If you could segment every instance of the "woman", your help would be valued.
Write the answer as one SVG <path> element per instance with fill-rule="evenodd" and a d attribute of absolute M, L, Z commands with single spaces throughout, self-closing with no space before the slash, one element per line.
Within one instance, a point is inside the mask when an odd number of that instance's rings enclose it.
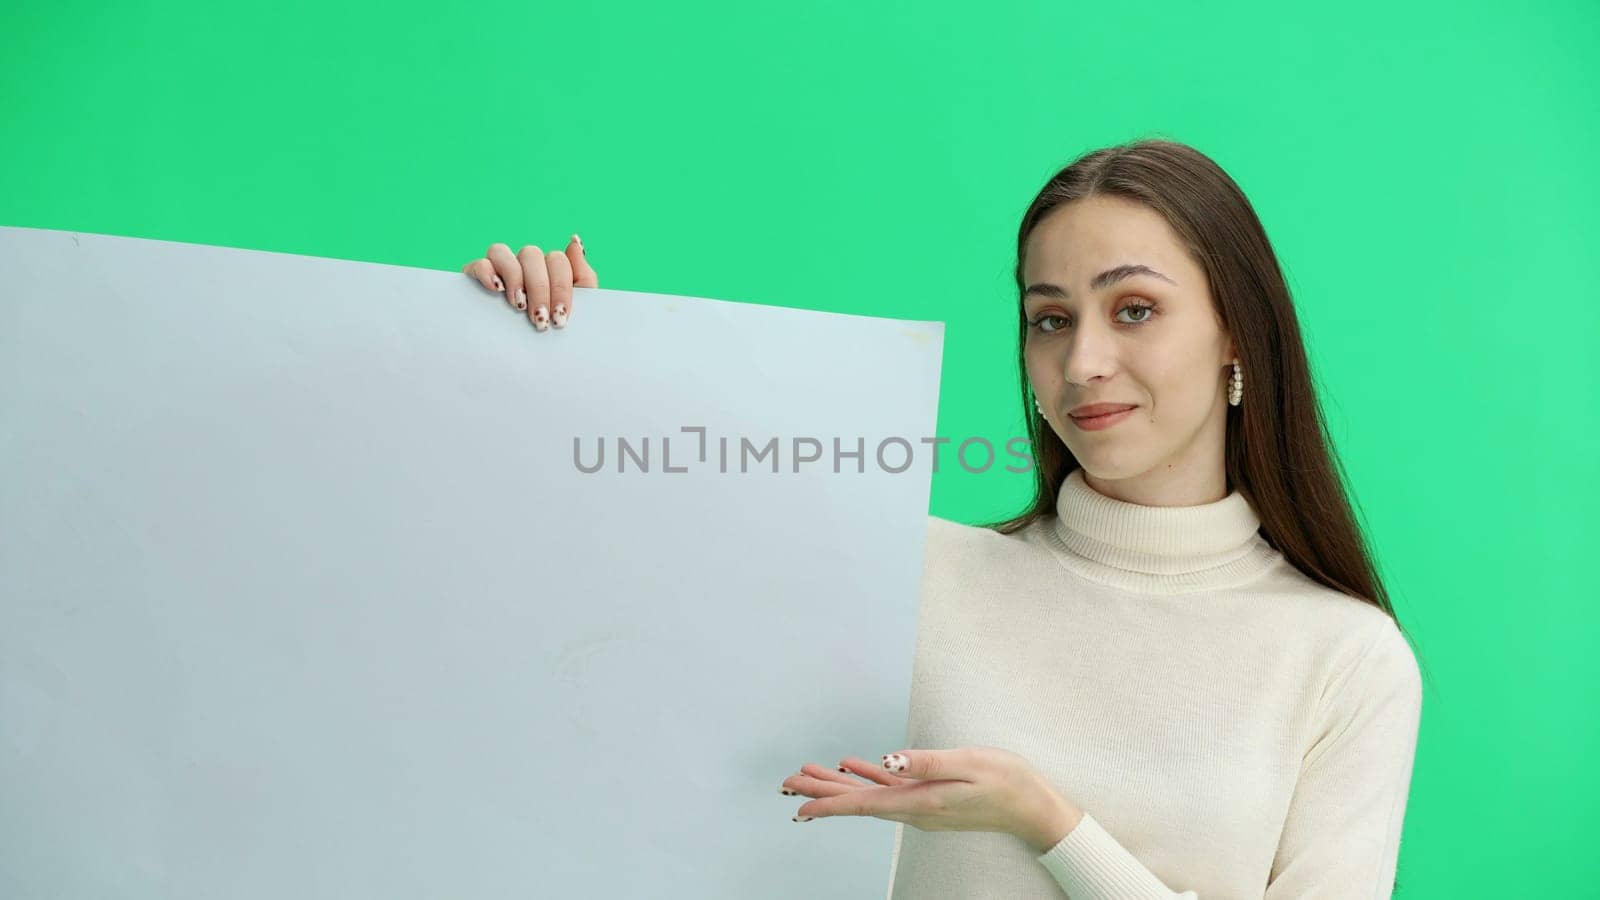
<path fill-rule="evenodd" d="M 1022 516 L 980 528 L 929 517 L 907 747 L 874 763 L 851 757 L 835 769 L 808 763 L 783 782 L 783 793 L 806 795 L 797 822 L 832 815 L 871 815 L 899 822 L 890 879 L 893 898 L 1239 898 L 1378 897 L 1391 896 L 1420 720 L 1420 670 L 1372 564 L 1338 477 L 1287 287 L 1263 227 L 1237 184 L 1209 158 L 1182 143 L 1148 140 L 1091 152 L 1050 178 L 1021 219 L 1016 269 L 1021 387 L 1036 455 L 1036 495 Z M 564 326 L 572 312 L 572 285 L 598 287 L 576 234 L 564 253 L 495 246 L 463 270 L 525 312 L 539 331 Z"/>

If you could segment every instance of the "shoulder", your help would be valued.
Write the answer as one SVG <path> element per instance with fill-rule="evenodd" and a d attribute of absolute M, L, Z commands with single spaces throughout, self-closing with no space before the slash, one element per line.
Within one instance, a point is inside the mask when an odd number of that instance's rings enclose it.
<path fill-rule="evenodd" d="M 923 628 L 934 630 L 941 627 L 933 623 L 944 622 L 944 627 L 968 628 L 968 613 L 988 607 L 985 600 L 1016 580 L 1017 561 L 1014 538 L 991 529 L 930 515 L 927 520 L 920 589 Z"/>
<path fill-rule="evenodd" d="M 969 562 L 1015 550 L 1016 538 L 985 527 L 965 524 L 937 516 L 928 515 L 924 560 L 930 565 Z"/>
<path fill-rule="evenodd" d="M 927 518 L 927 538 L 930 544 L 937 542 L 949 544 L 958 544 L 982 539 L 979 535 L 995 533 L 989 529 L 973 526 L 930 514 Z"/>
<path fill-rule="evenodd" d="M 1327 697 L 1354 682 L 1382 681 L 1397 691 L 1420 693 L 1420 671 L 1413 648 L 1393 616 L 1375 604 L 1320 583 L 1284 559 L 1264 577 L 1248 585 L 1252 613 L 1264 636 L 1283 651 L 1300 654 L 1313 661 L 1314 671 L 1319 672 L 1322 696 Z"/>
<path fill-rule="evenodd" d="M 1013 586 L 1029 584 L 1033 567 L 1038 566 L 1046 551 L 1024 529 L 1007 534 L 991 528 L 965 524 L 930 514 L 928 518 L 923 563 L 925 585 L 952 587 L 962 591 L 978 587 Z"/>
<path fill-rule="evenodd" d="M 1315 632 L 1324 639 L 1333 634 L 1357 635 L 1355 642 L 1365 648 L 1384 624 L 1394 628 L 1393 619 L 1383 610 L 1371 603 L 1324 584 L 1302 571 L 1274 550 L 1277 561 L 1262 577 L 1249 583 L 1244 591 L 1262 601 L 1258 606 L 1263 613 L 1292 620 L 1301 629 Z"/>
<path fill-rule="evenodd" d="M 1330 587 L 1304 573 L 1280 555 L 1276 564 L 1240 591 L 1243 619 L 1257 646 L 1274 657 L 1295 659 L 1310 679 L 1307 689 L 1316 697 L 1328 698 L 1354 682 L 1382 681 L 1398 690 L 1422 690 L 1417 657 L 1393 616 L 1374 603 Z"/>
<path fill-rule="evenodd" d="M 1368 603 L 1380 620 L 1363 635 L 1364 643 L 1356 652 L 1355 658 L 1335 674 L 1329 689 L 1338 690 L 1345 684 L 1359 684 L 1363 695 L 1381 694 L 1400 699 L 1409 707 L 1421 707 L 1422 677 L 1414 650 L 1393 618 Z"/>

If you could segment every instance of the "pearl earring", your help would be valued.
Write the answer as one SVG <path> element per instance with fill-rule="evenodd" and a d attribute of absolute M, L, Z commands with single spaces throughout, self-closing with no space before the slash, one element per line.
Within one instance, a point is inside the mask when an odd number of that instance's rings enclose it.
<path fill-rule="evenodd" d="M 1231 376 L 1228 401 L 1230 405 L 1237 406 L 1241 404 L 1243 392 L 1243 379 L 1239 361 L 1236 357 L 1233 361 L 1233 372 Z"/>
<path fill-rule="evenodd" d="M 1034 397 L 1036 410 L 1042 418 L 1044 414 L 1042 408 L 1037 397 Z"/>

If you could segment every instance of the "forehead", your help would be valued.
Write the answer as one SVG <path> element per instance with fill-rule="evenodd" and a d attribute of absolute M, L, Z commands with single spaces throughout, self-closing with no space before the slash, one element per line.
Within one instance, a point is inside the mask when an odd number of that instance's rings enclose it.
<path fill-rule="evenodd" d="M 1116 197 L 1096 196 L 1068 203 L 1050 212 L 1035 227 L 1027 239 L 1024 273 L 1026 283 L 1045 281 L 1068 287 L 1076 293 L 1096 273 L 1120 264 L 1145 264 L 1172 277 L 1180 286 L 1193 287 L 1204 281 L 1203 273 L 1161 214 L 1138 202 Z"/>

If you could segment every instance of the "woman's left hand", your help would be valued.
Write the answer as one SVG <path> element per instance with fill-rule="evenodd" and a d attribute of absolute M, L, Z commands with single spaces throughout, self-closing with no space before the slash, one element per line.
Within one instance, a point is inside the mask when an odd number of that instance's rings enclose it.
<path fill-rule="evenodd" d="M 966 747 L 946 750 L 904 750 L 881 757 L 882 765 L 873 765 L 856 758 L 845 758 L 837 771 L 809 763 L 783 782 L 783 790 L 816 798 L 800 806 L 796 821 L 840 815 L 870 816 L 904 823 L 923 831 L 985 831 L 1015 834 L 1042 853 L 1076 827 L 1082 812 L 1060 795 L 1021 755 L 994 747 Z M 873 785 L 857 781 L 851 773 L 871 780 Z"/>

